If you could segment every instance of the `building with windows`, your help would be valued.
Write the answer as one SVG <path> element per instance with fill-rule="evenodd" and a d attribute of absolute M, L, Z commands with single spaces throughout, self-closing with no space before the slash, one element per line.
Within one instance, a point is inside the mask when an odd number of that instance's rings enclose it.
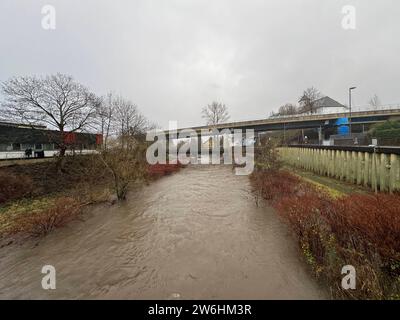
<path fill-rule="evenodd" d="M 32 157 L 38 156 L 42 157 L 45 156 L 47 157 L 52 156 L 58 152 L 62 144 L 66 145 L 68 150 L 76 152 L 85 152 L 89 150 L 96 150 L 97 147 L 102 144 L 102 135 L 96 134 L 84 133 L 66 132 L 62 134 L 58 131 L 53 130 L 49 130 L 44 126 L 33 125 L 33 126 L 21 124 L 4 122 L 0 122 L 0 159 L 9 158 L 23 158 L 30 149 Z"/>

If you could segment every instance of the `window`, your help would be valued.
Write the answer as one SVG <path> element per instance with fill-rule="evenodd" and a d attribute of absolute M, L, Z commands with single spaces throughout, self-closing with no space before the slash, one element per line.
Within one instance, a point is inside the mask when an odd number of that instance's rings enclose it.
<path fill-rule="evenodd" d="M 21 144 L 21 150 L 23 150 L 23 151 L 27 149 L 33 149 L 33 145 L 31 144 Z"/>
<path fill-rule="evenodd" d="M 43 150 L 45 150 L 49 151 L 54 150 L 54 145 L 52 144 L 46 143 L 48 144 L 44 144 L 43 146 Z"/>

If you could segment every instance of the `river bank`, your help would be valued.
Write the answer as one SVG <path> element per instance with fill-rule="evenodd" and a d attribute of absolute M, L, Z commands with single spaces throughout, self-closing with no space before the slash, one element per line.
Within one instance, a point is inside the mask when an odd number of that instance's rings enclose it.
<path fill-rule="evenodd" d="M 7 245 L 16 241 L 21 242 L 30 237 L 41 237 L 81 216 L 84 208 L 90 205 L 101 203 L 115 204 L 117 200 L 115 193 L 114 177 L 104 165 L 98 156 L 73 156 L 65 158 L 64 171 L 58 172 L 56 160 L 48 160 L 44 162 L 27 162 L 17 165 L 0 167 L 0 247 Z M 130 184 L 130 188 L 136 188 L 141 185 L 146 184 L 177 171 L 182 167 L 179 165 L 156 165 L 144 167 L 144 178 Z"/>
<path fill-rule="evenodd" d="M 127 201 L 113 206 L 99 205 L 83 216 L 83 221 L 76 220 L 50 234 L 38 242 L 30 240 L 21 245 L 11 245 L 1 249 L 0 298 L 56 298 L 83 298 L 192 299 L 318 299 L 329 297 L 316 283 L 307 271 L 288 228 L 278 218 L 275 211 L 268 206 L 257 206 L 252 195 L 248 177 L 234 175 L 230 166 L 212 166 L 203 165 L 189 167 L 175 174 L 156 181 L 128 195 Z M 41 267 L 46 264 L 54 265 L 57 272 L 57 289 L 46 291 L 41 288 Z"/>
<path fill-rule="evenodd" d="M 348 191 L 346 184 L 341 189 L 321 178 L 310 177 L 303 173 L 295 174 L 286 170 L 256 170 L 251 177 L 253 194 L 258 198 L 266 199 L 277 211 L 290 228 L 297 239 L 300 250 L 316 278 L 329 287 L 333 297 L 341 299 L 399 299 L 400 287 L 400 238 L 400 196 L 396 194 L 373 194 L 360 189 Z M 356 271 L 355 286 L 350 290 L 343 288 L 342 283 L 343 276 L 341 271 L 344 266 L 352 266 Z"/>

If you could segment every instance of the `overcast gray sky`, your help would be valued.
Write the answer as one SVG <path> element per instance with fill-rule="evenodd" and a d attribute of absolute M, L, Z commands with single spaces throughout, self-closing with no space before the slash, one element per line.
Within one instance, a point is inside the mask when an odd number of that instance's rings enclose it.
<path fill-rule="evenodd" d="M 223 101 L 229 108 L 232 120 L 240 120 L 264 118 L 284 103 L 297 101 L 303 89 L 312 85 L 341 103 L 347 103 L 347 88 L 354 85 L 358 87 L 354 94 L 354 104 L 363 106 L 375 92 L 384 104 L 400 103 L 400 0 L 362 0 L 358 1 L 326 0 L 178 0 L 46 0 L 0 0 L 0 81 L 19 75 L 46 74 L 60 72 L 70 74 L 101 96 L 111 90 L 134 101 L 146 116 L 166 128 L 169 120 L 177 120 L 180 127 L 202 124 L 201 108 L 213 100 Z M 41 8 L 48 3 L 56 8 L 56 30 L 43 30 Z M 356 9 L 356 30 L 342 29 L 343 5 L 353 5 Z"/>

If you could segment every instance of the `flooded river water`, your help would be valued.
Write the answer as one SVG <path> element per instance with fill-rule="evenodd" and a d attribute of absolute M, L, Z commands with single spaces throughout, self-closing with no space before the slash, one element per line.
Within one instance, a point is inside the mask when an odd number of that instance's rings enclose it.
<path fill-rule="evenodd" d="M 0 249 L 0 298 L 26 298 L 30 299 L 47 298 L 77 298 L 202 299 L 311 299 L 325 298 L 323 293 L 309 274 L 285 225 L 279 221 L 276 213 L 269 207 L 257 207 L 251 195 L 248 176 L 235 176 L 230 166 L 203 166 L 187 167 L 176 174 L 161 179 L 131 194 L 125 203 L 112 206 L 105 205 L 94 207 L 91 212 L 84 215 L 83 221 L 75 221 L 40 240 L 30 241 L 21 245 L 11 245 Z M 42 290 L 42 265 L 53 265 L 56 270 L 56 290 Z"/>

